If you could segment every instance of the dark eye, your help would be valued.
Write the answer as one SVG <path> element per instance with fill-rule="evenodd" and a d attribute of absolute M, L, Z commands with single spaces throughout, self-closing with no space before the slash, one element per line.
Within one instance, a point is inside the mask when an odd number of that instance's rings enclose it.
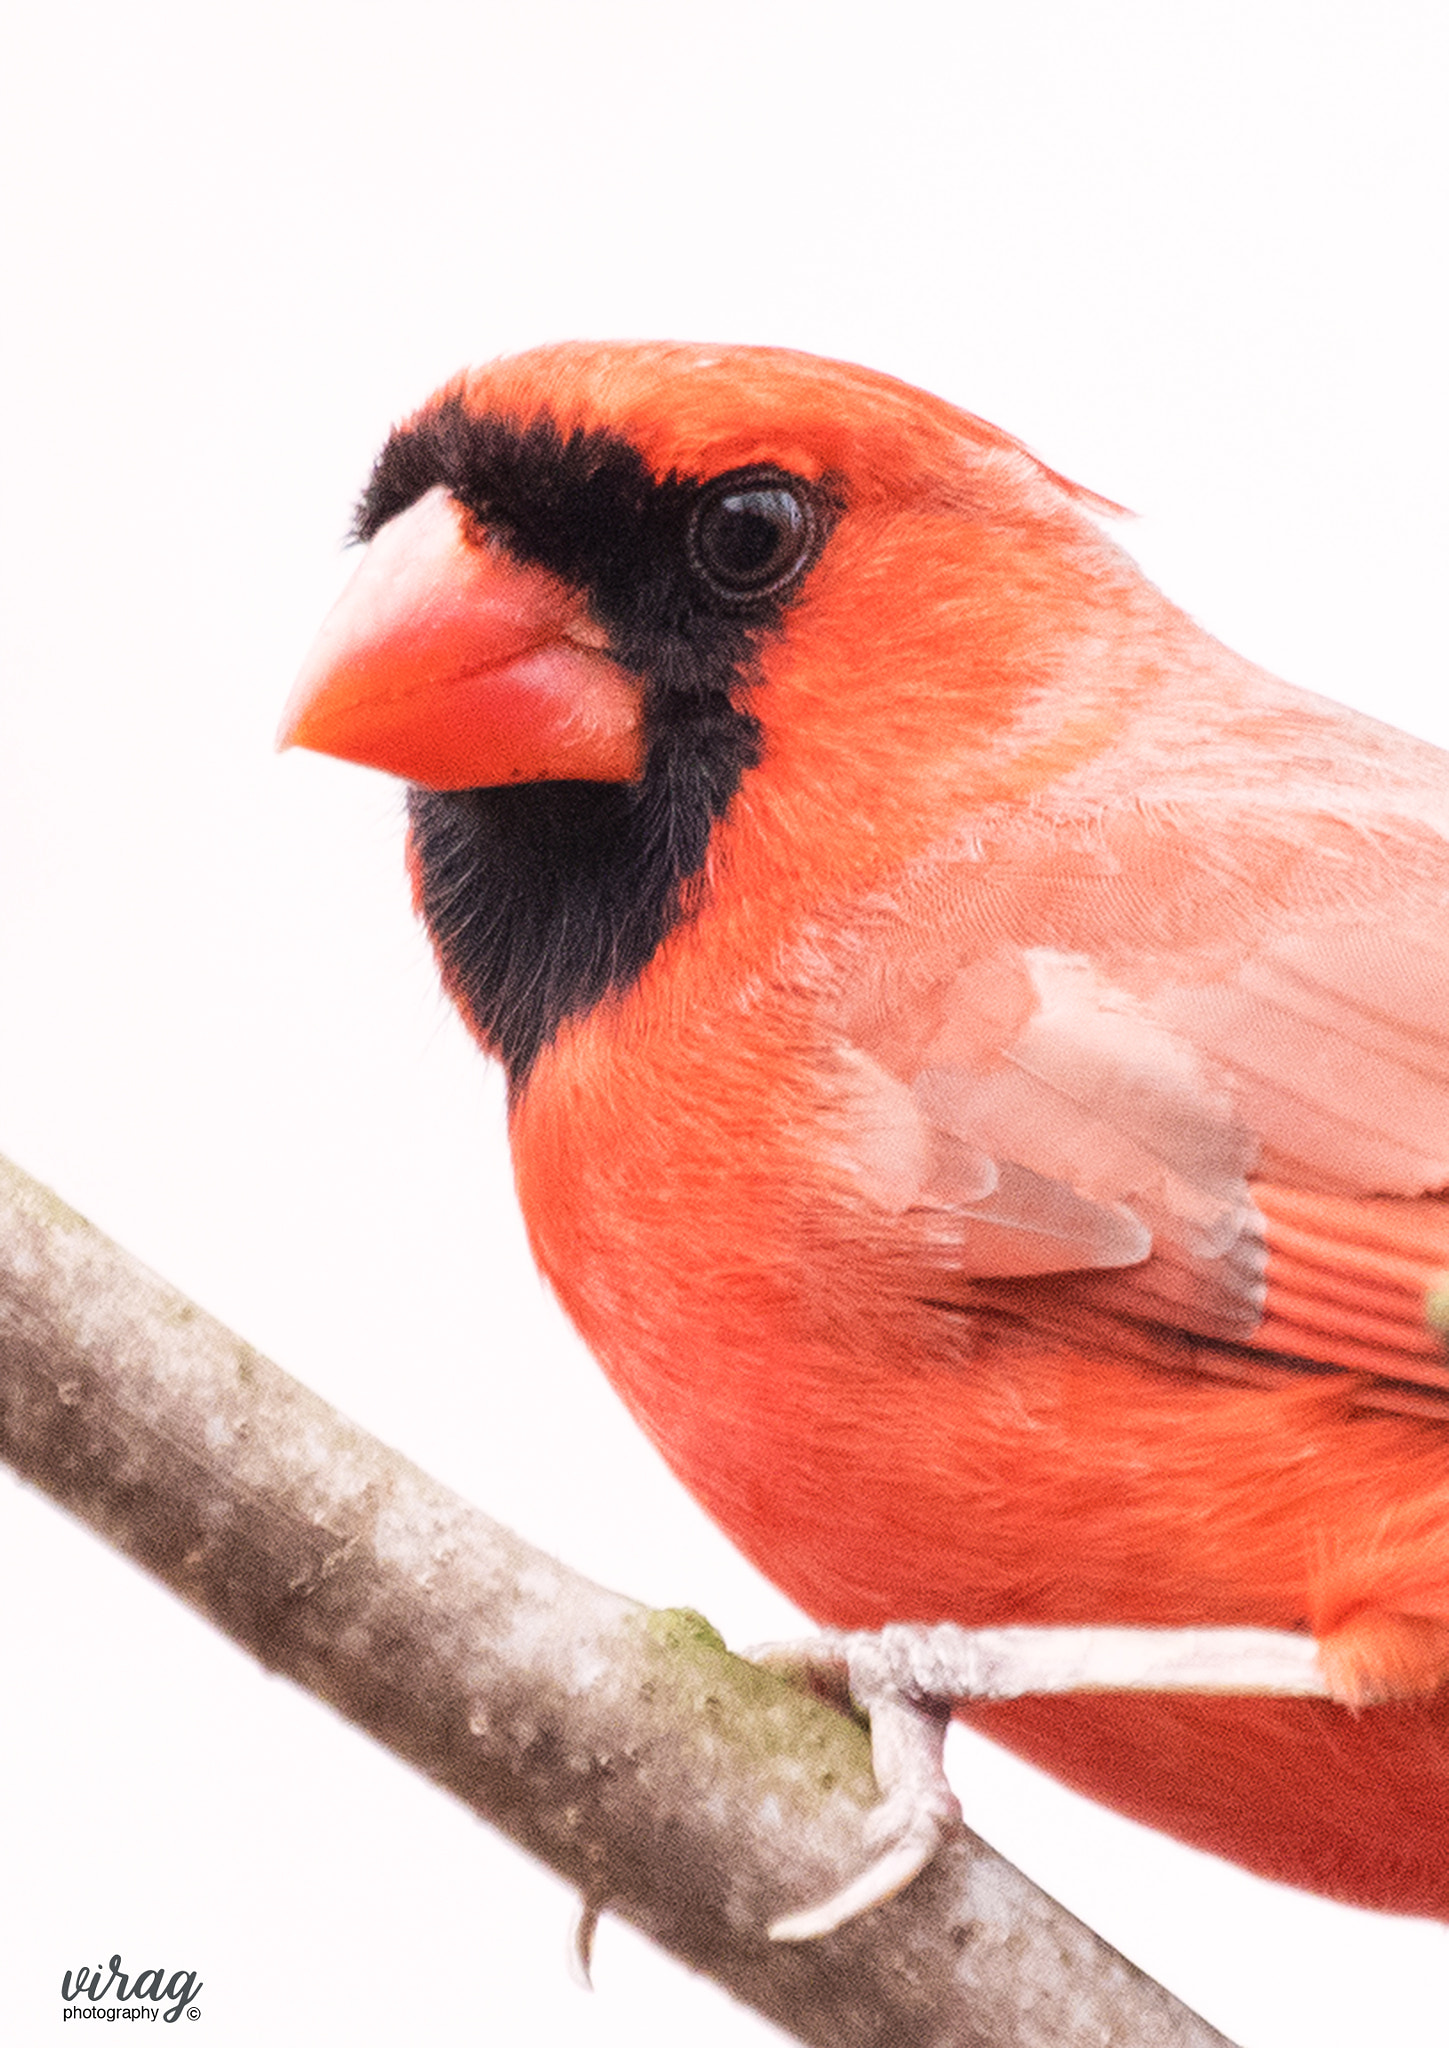
<path fill-rule="evenodd" d="M 766 596 L 790 581 L 808 560 L 815 542 L 816 524 L 810 501 L 799 486 L 775 475 L 722 477 L 702 492 L 693 513 L 690 532 L 691 552 L 695 566 L 719 596 L 738 601 Z"/>

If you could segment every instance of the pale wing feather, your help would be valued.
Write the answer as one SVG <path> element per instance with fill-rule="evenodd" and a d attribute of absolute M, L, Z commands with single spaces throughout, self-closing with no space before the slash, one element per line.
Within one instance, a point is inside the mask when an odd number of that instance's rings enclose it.
<path fill-rule="evenodd" d="M 875 1202 L 915 1236 L 926 1267 L 976 1279 L 1022 1279 L 1054 1273 L 1132 1269 L 1133 1313 L 1170 1316 L 1216 1334 L 1246 1332 L 1260 1308 L 1262 1263 L 1246 1178 L 1254 1148 L 1226 1093 L 1191 1046 L 1080 957 L 1037 947 L 996 955 L 917 994 L 907 1013 L 876 1023 L 869 1054 L 856 1044 L 845 1052 L 841 1097 L 853 1173 Z M 1019 979 L 1031 992 L 1026 1003 L 999 1001 L 1002 987 Z M 922 1004 L 935 1028 L 920 1029 Z"/>
<path fill-rule="evenodd" d="M 949 1241 L 962 1277 L 999 1279 L 1076 1271 L 1094 1304 L 1217 1336 L 1249 1336 L 1260 1312 L 1265 1253 L 1248 1177 L 1255 1172 L 1307 1189 L 1412 1195 L 1449 1186 L 1449 844 L 1415 802 L 1368 820 L 1294 805 L 1275 807 L 1136 806 L 1084 819 L 1011 823 L 996 845 L 982 832 L 948 878 L 940 862 L 901 906 L 909 923 L 928 911 L 933 925 L 895 988 L 875 984 L 863 1038 L 891 1090 L 892 1116 L 914 1163 L 894 1191 L 902 1229 L 924 1226 L 934 1268 Z"/>
<path fill-rule="evenodd" d="M 1290 935 L 1246 961 L 1233 981 L 1164 990 L 1157 1002 L 1158 1013 L 1207 1052 L 1228 1075 L 1240 1109 L 1261 1140 L 1261 1164 L 1266 1176 L 1296 1185 L 1338 1192 L 1412 1195 L 1441 1189 L 1449 1180 L 1449 920 L 1448 915 L 1439 930 L 1407 932 L 1382 924 Z"/>

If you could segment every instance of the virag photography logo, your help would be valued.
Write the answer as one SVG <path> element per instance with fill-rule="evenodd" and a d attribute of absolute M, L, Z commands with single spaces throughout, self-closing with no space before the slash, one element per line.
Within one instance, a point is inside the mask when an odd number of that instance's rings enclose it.
<path fill-rule="evenodd" d="M 175 1970 L 168 1975 L 162 1968 L 147 1968 L 129 1978 L 123 1969 L 119 1952 L 109 1958 L 109 1976 L 99 1965 L 89 1972 L 84 1968 L 65 1972 L 62 1980 L 63 2020 L 176 2022 L 184 2013 L 189 2020 L 200 2019 L 200 2008 L 193 2001 L 203 1987 L 194 1971 Z"/>

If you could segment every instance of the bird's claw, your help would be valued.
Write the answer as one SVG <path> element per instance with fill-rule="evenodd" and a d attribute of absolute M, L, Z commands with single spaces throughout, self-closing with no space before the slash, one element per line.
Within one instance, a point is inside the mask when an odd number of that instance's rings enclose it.
<path fill-rule="evenodd" d="M 866 1869 L 841 1890 L 811 1908 L 779 1918 L 767 1930 L 774 1941 L 800 1941 L 823 1936 L 904 1889 L 933 1858 L 946 1832 L 961 1821 L 960 1808 L 944 1772 L 944 1744 L 952 1703 L 898 1682 L 899 1665 L 886 1644 L 886 1638 L 921 1631 L 889 1630 L 880 1635 L 824 1635 L 813 1643 L 766 1649 L 757 1659 L 855 1704 L 869 1717 L 873 1771 L 882 1796 L 865 1821 L 866 1846 L 878 1852 Z"/>
<path fill-rule="evenodd" d="M 944 1773 L 944 1741 L 952 1710 L 963 1701 L 1102 1690 L 1329 1697 L 1329 1690 L 1311 1637 L 1248 1628 L 1200 1630 L 1012 1627 L 979 1630 L 943 1625 L 892 1625 L 875 1634 L 825 1633 L 809 1643 L 773 1646 L 752 1653 L 755 1660 L 869 1715 L 874 1776 L 883 1797 L 865 1821 L 865 1843 L 879 1852 L 863 1872 L 828 1900 L 771 1924 L 771 1939 L 794 1942 L 824 1935 L 899 1892 L 926 1866 L 962 1813 Z"/>

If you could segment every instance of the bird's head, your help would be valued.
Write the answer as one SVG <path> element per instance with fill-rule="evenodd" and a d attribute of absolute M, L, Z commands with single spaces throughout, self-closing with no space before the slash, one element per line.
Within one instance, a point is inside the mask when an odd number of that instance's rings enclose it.
<path fill-rule="evenodd" d="M 840 864 L 908 853 L 890 819 L 918 834 L 940 829 L 930 812 L 961 803 L 960 776 L 1005 771 L 1051 733 L 1060 619 L 1116 556 L 1081 509 L 1101 504 L 1054 475 L 1005 434 L 937 399 L 877 373 L 784 350 L 668 344 L 572 344 L 535 350 L 461 375 L 391 433 L 363 494 L 355 525 L 365 556 L 309 655 L 284 719 L 281 740 L 388 770 L 409 781 L 417 891 L 452 992 L 518 1080 L 563 1022 L 629 987 L 704 892 L 723 828 L 752 817 L 782 872 Z"/>

